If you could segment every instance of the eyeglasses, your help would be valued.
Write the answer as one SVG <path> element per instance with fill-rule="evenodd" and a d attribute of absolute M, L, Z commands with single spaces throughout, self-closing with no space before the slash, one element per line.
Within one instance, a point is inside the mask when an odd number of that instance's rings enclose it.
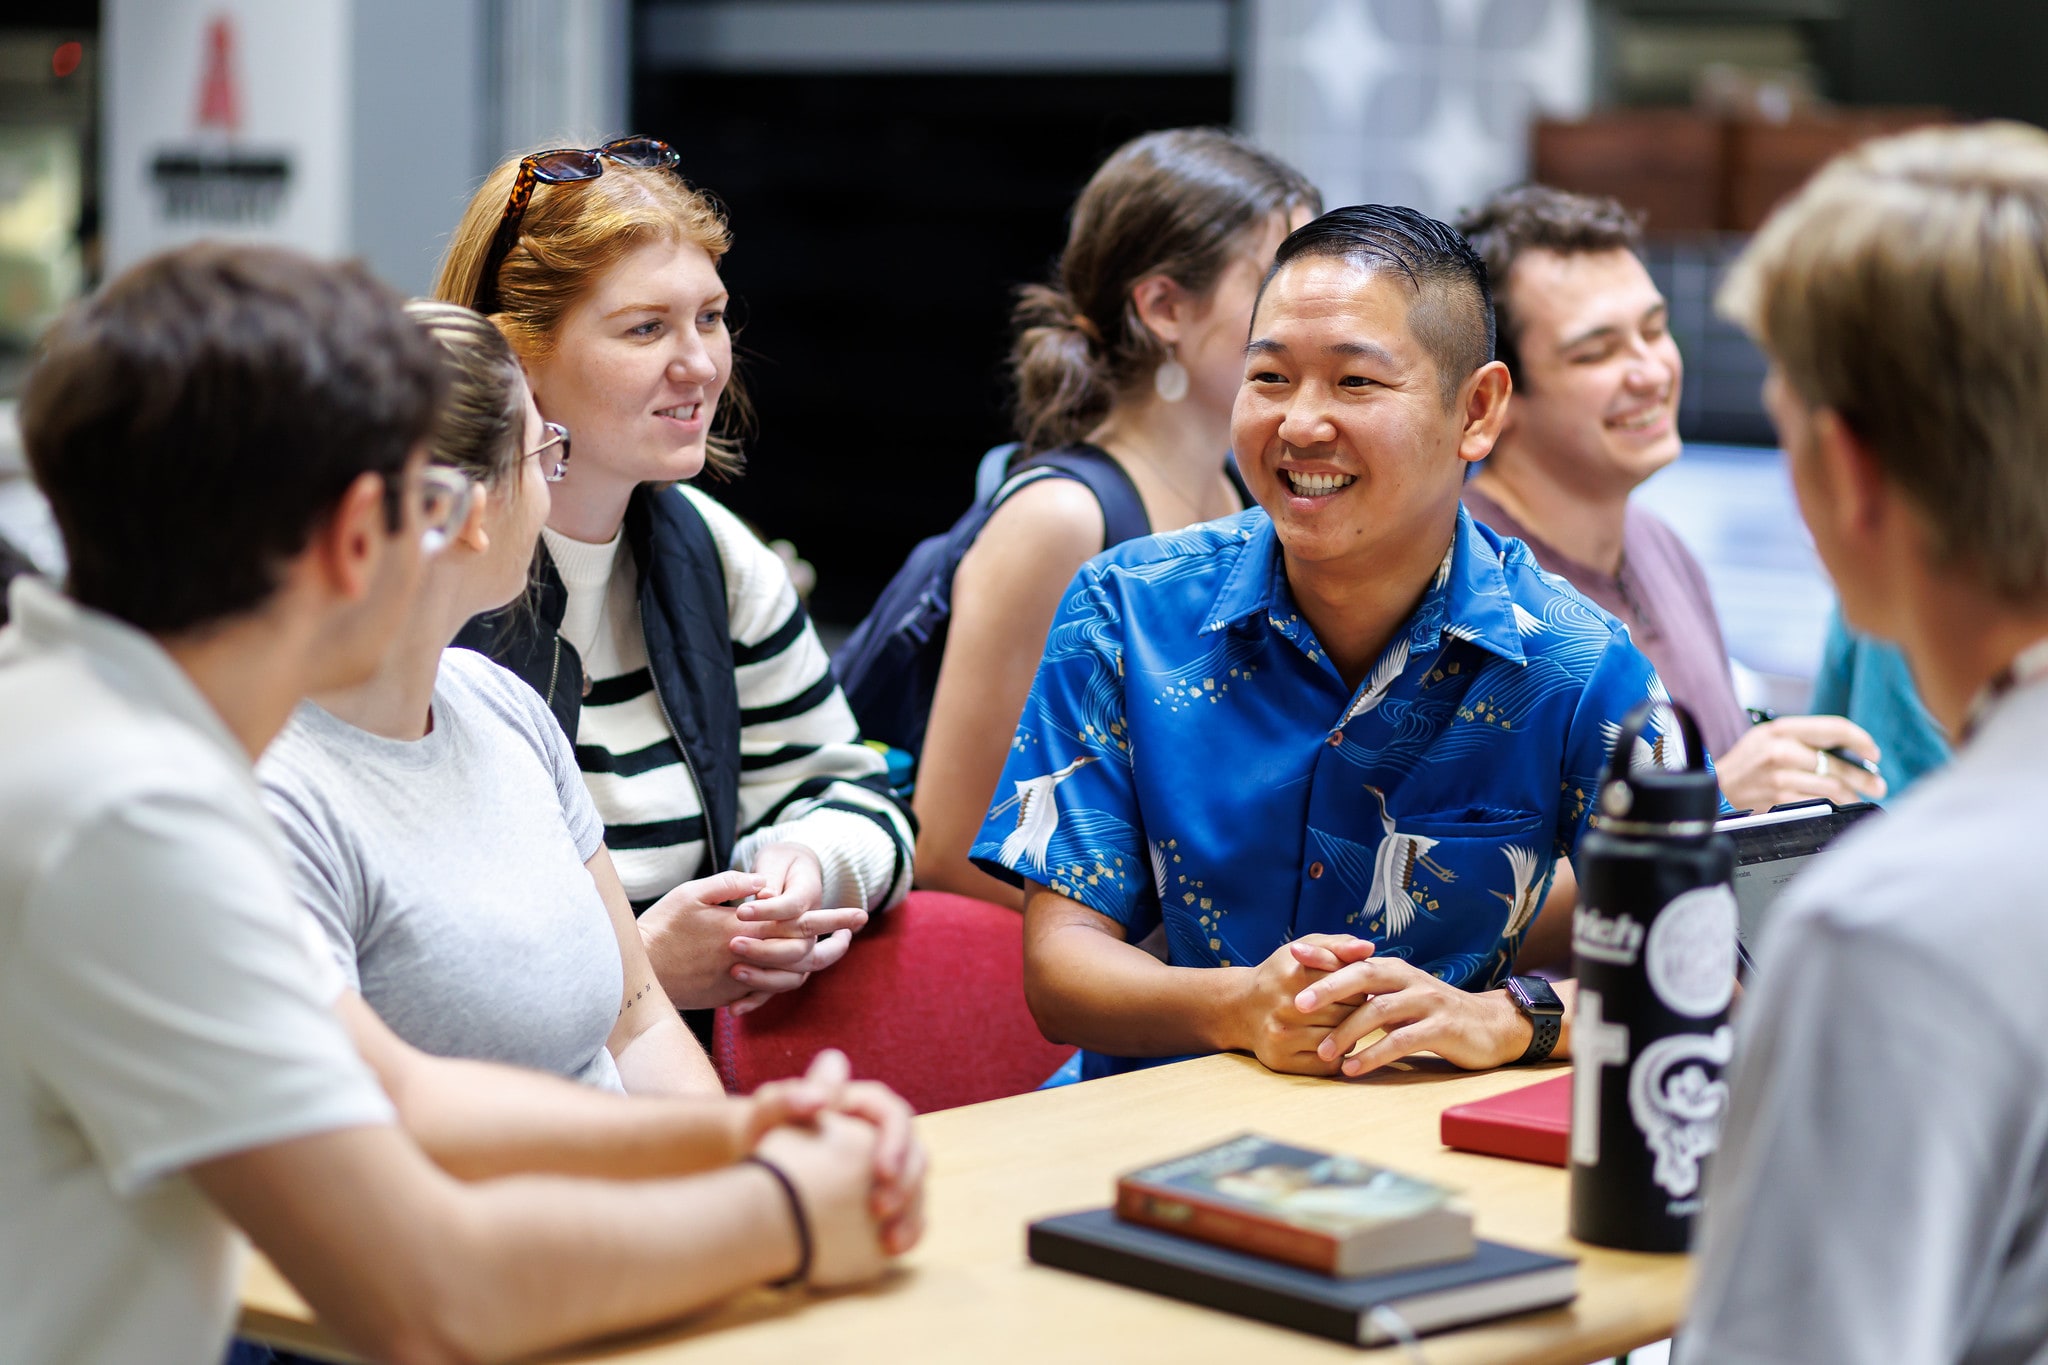
<path fill-rule="evenodd" d="M 442 466 L 429 465 L 421 471 L 421 490 L 422 552 L 430 557 L 444 549 L 468 516 L 474 490 L 474 483 L 458 470 Z"/>
<path fill-rule="evenodd" d="M 536 153 L 523 157 L 482 270 L 472 304 L 473 310 L 488 316 L 498 311 L 497 275 L 517 239 L 519 226 L 537 183 L 560 184 L 596 179 L 603 174 L 603 160 L 611 160 L 623 166 L 645 169 L 670 169 L 679 163 L 679 154 L 665 142 L 644 136 L 628 136 L 592 149 L 559 149 Z"/>
<path fill-rule="evenodd" d="M 571 448 L 569 431 L 562 424 L 545 421 L 544 426 L 548 434 L 548 439 L 534 449 L 526 453 L 529 458 L 540 457 L 543 475 L 547 482 L 559 482 L 566 477 Z M 550 451 L 556 451 L 552 458 L 547 458 Z"/>

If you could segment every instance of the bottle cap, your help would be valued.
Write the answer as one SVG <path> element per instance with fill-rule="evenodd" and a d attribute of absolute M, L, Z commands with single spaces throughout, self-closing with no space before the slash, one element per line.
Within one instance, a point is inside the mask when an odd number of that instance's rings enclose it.
<path fill-rule="evenodd" d="M 1595 810 L 1601 827 L 1621 833 L 1665 835 L 1702 835 L 1711 832 L 1720 810 L 1720 792 L 1715 777 L 1708 768 L 1698 725 L 1689 711 L 1674 701 L 1645 702 L 1634 708 L 1619 726 L 1601 782 Z"/>

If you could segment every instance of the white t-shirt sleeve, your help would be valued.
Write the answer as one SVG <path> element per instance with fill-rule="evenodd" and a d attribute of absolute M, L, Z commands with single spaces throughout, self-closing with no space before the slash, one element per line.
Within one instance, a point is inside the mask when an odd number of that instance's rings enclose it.
<path fill-rule="evenodd" d="M 317 955 L 333 980 L 333 997 L 345 990 L 362 990 L 358 960 L 359 944 L 367 928 L 360 876 L 353 874 L 333 837 L 309 813 L 273 770 L 265 772 L 264 802 L 280 834 L 287 862 L 287 873 L 294 898 L 306 913 L 303 917 L 321 951 Z"/>
<path fill-rule="evenodd" d="M 604 825 L 576 759 L 573 745 L 548 706 L 533 689 L 505 668 L 479 653 L 451 646 L 444 657 L 444 668 L 453 668 L 463 684 L 488 697 L 494 711 L 518 731 L 545 765 L 554 783 L 564 819 L 580 859 L 587 862 L 604 842 Z"/>
<path fill-rule="evenodd" d="M 270 848 L 231 818 L 192 798 L 144 795 L 77 828 L 67 847 L 55 850 L 26 898 L 12 997 L 0 1012 L 37 1077 L 76 1119 L 117 1192 L 126 1197 L 162 1176 L 214 1157 L 325 1131 L 393 1122 L 390 1104 L 331 1009 L 331 972 L 323 971 Z"/>
<path fill-rule="evenodd" d="M 2019 1039 L 1970 978 L 1949 961 L 1932 961 L 1889 936 L 1807 915 L 1773 933 L 1763 982 L 1747 1003 L 1730 1112 L 1712 1169 L 1700 1239 L 1698 1286 L 1676 1358 L 1686 1365 L 1811 1361 L 1877 1362 L 1959 1360 L 1979 1329 L 1983 1301 L 2027 1209 L 2048 1084 L 2036 1065 L 2039 1041 Z"/>

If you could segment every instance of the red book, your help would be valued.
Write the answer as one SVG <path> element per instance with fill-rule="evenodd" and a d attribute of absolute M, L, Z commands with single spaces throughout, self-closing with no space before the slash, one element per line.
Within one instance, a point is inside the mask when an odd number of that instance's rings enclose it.
<path fill-rule="evenodd" d="M 1441 1141 L 1452 1148 L 1560 1166 L 1568 1165 L 1573 1073 L 1566 1073 L 1480 1101 L 1452 1106 L 1441 1112 Z"/>

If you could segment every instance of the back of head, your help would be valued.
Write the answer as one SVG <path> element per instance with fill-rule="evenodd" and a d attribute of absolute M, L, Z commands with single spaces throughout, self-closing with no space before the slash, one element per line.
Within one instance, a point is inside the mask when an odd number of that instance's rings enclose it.
<path fill-rule="evenodd" d="M 1755 335 L 1801 400 L 1837 413 L 1928 520 L 1937 556 L 2007 602 L 2035 607 L 2048 601 L 2048 133 L 2018 124 L 1989 123 L 1968 128 L 1928 129 L 1868 143 L 1834 160 L 1771 217 L 1731 271 L 1719 299 L 1721 310 Z"/>
<path fill-rule="evenodd" d="M 1508 284 L 1513 265 L 1525 251 L 1546 250 L 1564 255 L 1622 250 L 1639 252 L 1642 240 L 1642 219 L 1613 198 L 1573 194 L 1536 183 L 1504 190 L 1461 217 L 1456 226 L 1485 263 L 1494 310 L 1496 355 L 1508 368 L 1518 387 L 1523 378 L 1518 348 L 1520 325 L 1514 314 Z"/>
<path fill-rule="evenodd" d="M 157 635 L 190 631 L 258 608 L 275 590 L 281 565 L 301 550 L 353 481 L 366 472 L 383 476 L 391 524 L 398 524 L 405 461 L 431 428 L 442 391 L 442 371 L 432 343 L 405 315 L 400 298 L 355 263 L 330 264 L 279 248 L 203 243 L 144 260 L 74 308 L 51 330 L 22 398 L 21 421 L 29 464 L 63 534 L 73 598 Z"/>
<path fill-rule="evenodd" d="M 519 235 L 496 274 L 499 311 L 491 316 L 523 363 L 534 366 L 552 356 L 563 319 L 575 302 L 621 259 L 648 242 L 695 245 L 717 265 L 732 245 L 731 233 L 721 206 L 668 169 L 630 167 L 606 160 L 601 176 L 585 181 L 537 185 L 520 220 Z M 473 194 L 449 242 L 433 290 L 436 299 L 469 306 L 477 299 L 491 245 L 518 174 L 521 156 L 504 160 Z M 735 374 L 720 401 L 720 427 L 729 431 L 745 423 L 746 401 Z M 715 436 L 708 444 L 708 461 L 715 471 L 730 475 L 742 464 L 731 440 Z"/>
<path fill-rule="evenodd" d="M 468 307 L 436 300 L 409 300 L 405 312 L 425 331 L 441 351 L 448 380 L 448 392 L 429 442 L 429 461 L 457 469 L 474 481 L 498 486 L 517 470 L 523 454 L 520 444 L 526 415 L 519 365 L 504 337 L 490 322 Z"/>
<path fill-rule="evenodd" d="M 1295 261 L 1337 258 L 1374 272 L 1390 271 L 1400 276 L 1416 295 L 1408 317 L 1409 326 L 1436 364 L 1444 405 L 1449 409 L 1465 379 L 1492 359 L 1494 346 L 1493 314 L 1485 267 L 1465 238 L 1448 225 L 1405 206 L 1361 205 L 1332 210 L 1289 234 L 1275 253 L 1273 276 Z"/>
<path fill-rule="evenodd" d="M 1017 430 L 1027 450 L 1039 451 L 1078 439 L 1103 419 L 1117 395 L 1156 368 L 1167 353 L 1138 317 L 1131 290 L 1144 277 L 1163 274 L 1194 295 L 1206 294 L 1257 228 L 1296 209 L 1320 210 L 1320 195 L 1300 173 L 1242 139 L 1222 130 L 1193 128 L 1149 133 L 1119 147 L 1094 174 L 1077 200 L 1055 285 L 1025 287 L 1014 316 L 1019 330 L 1012 354 Z"/>

